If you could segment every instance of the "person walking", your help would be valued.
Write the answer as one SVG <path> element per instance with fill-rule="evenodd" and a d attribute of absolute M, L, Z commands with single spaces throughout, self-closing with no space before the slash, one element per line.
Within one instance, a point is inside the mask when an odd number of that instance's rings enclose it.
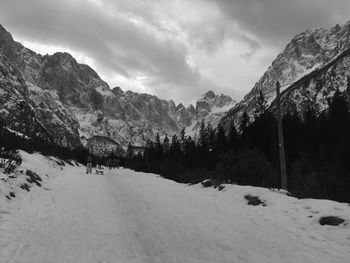
<path fill-rule="evenodd" d="M 90 173 L 91 175 L 92 171 L 92 158 L 89 156 L 88 155 L 87 162 L 87 166 L 86 164 L 87 169 L 86 173 L 89 174 Z"/>
<path fill-rule="evenodd" d="M 112 164 L 111 162 L 113 161 L 110 159 L 108 159 L 106 163 L 107 167 L 108 165 L 109 170 L 111 170 Z"/>

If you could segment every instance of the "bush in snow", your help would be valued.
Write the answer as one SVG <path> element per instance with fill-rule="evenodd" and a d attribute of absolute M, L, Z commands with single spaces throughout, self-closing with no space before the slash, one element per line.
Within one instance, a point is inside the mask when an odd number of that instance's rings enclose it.
<path fill-rule="evenodd" d="M 245 195 L 244 197 L 247 201 L 248 199 L 248 205 L 259 206 L 257 205 L 263 204 L 261 205 L 266 206 L 264 202 L 259 199 L 259 197 L 250 195 Z"/>
<path fill-rule="evenodd" d="M 291 191 L 294 196 L 301 198 L 320 198 L 325 195 L 325 192 L 321 185 L 319 178 L 318 172 L 313 169 L 308 159 L 304 155 L 304 157 L 294 163 L 290 172 L 291 176 Z"/>
<path fill-rule="evenodd" d="M 326 217 L 322 217 L 319 219 L 319 223 L 322 225 L 331 225 L 336 226 L 341 224 L 345 222 L 345 220 L 341 218 L 333 216 L 324 216 Z"/>
<path fill-rule="evenodd" d="M 181 182 L 180 174 L 183 174 L 186 170 L 185 166 L 172 160 L 165 159 L 167 160 L 163 160 L 160 165 L 160 173 L 162 177 L 176 181 Z"/>
<path fill-rule="evenodd" d="M 193 184 L 200 183 L 208 179 L 214 178 L 214 173 L 205 169 L 201 168 L 195 168 L 191 169 L 188 169 L 183 173 L 179 175 L 179 181 L 183 183 L 188 183 Z"/>
<path fill-rule="evenodd" d="M 27 170 L 26 172 L 27 178 L 27 182 L 30 183 L 34 183 L 38 186 L 40 187 L 41 185 L 42 180 L 40 176 L 34 172 L 30 171 L 32 170 Z"/>
<path fill-rule="evenodd" d="M 0 147 L 0 171 L 4 172 L 6 174 L 12 173 L 15 169 L 16 167 L 22 163 L 22 160 L 17 150 L 8 150 L 2 147 Z"/>
<path fill-rule="evenodd" d="M 203 187 L 209 187 L 213 186 L 213 183 L 211 179 L 206 179 L 201 182 L 201 183 Z"/>
<path fill-rule="evenodd" d="M 217 166 L 215 170 L 215 174 L 222 180 L 226 181 L 231 180 L 243 185 L 263 186 L 268 187 L 274 187 L 278 185 L 278 181 L 277 170 L 273 166 L 259 150 L 254 149 L 250 150 L 242 151 L 238 153 L 231 151 L 224 155 L 221 162 Z"/>

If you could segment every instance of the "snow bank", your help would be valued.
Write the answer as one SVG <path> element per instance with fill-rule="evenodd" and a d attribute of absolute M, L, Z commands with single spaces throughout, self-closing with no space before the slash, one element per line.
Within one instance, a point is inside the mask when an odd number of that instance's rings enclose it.
<path fill-rule="evenodd" d="M 47 181 L 49 177 L 60 175 L 62 170 L 65 165 L 70 165 L 56 158 L 52 157 L 46 157 L 38 153 L 30 154 L 24 151 L 19 151 L 22 161 L 21 165 L 16 168 L 12 173 L 6 174 L 0 171 L 0 219 L 2 214 L 4 211 L 4 207 L 7 207 L 10 201 L 14 198 L 28 191 L 33 187 L 41 186 Z"/>
<path fill-rule="evenodd" d="M 12 205 L 5 211 L 1 203 L 0 226 L 0 254 L 4 262 L 75 262 L 94 263 L 99 262 L 142 263 L 213 262 L 258 263 L 262 262 L 281 263 L 311 262 L 320 263 L 346 263 L 350 257 L 350 207 L 346 204 L 327 200 L 299 199 L 288 196 L 282 192 L 256 187 L 232 185 L 226 184 L 222 191 L 212 188 L 204 188 L 200 184 L 189 186 L 171 181 L 154 174 L 147 174 L 125 169 L 105 170 L 105 175 L 86 174 L 84 167 L 56 164 L 60 160 L 51 159 L 35 154 L 31 155 L 21 152 L 23 159 L 22 169 L 30 169 L 45 178 L 42 188 L 33 186 L 32 191 L 10 201 L 3 198 L 1 202 L 8 202 Z M 340 226 L 320 226 L 319 219 L 323 216 L 338 216 L 346 220 Z M 251 206 L 247 204 L 246 195 L 256 196 L 267 205 Z"/>

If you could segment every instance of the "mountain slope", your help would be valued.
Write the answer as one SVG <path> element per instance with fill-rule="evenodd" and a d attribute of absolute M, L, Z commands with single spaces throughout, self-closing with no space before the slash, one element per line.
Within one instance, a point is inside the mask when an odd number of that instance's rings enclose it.
<path fill-rule="evenodd" d="M 272 64 L 255 85 L 251 91 L 223 118 L 222 122 L 226 127 L 229 122 L 233 120 L 237 122 L 244 111 L 251 115 L 256 106 L 256 98 L 261 90 L 270 104 L 275 98 L 275 87 L 277 80 L 286 89 L 301 78 L 313 72 L 317 73 L 319 69 L 325 66 L 334 60 L 350 47 L 350 21 L 341 27 L 337 25 L 327 30 L 321 28 L 308 30 L 295 36 L 291 42 L 286 47 L 282 53 L 278 55 Z M 324 100 L 324 99 L 319 93 L 319 99 Z"/>
<path fill-rule="evenodd" d="M 77 135 L 77 126 L 74 120 L 70 120 L 63 106 L 52 102 L 54 94 L 49 94 L 42 93 L 33 100 L 31 91 L 33 87 L 28 86 L 21 74 L 16 68 L 12 66 L 6 58 L 0 56 L 0 103 L 1 107 L 0 112 L 0 117 L 4 120 L 7 127 L 26 135 L 31 136 L 39 136 L 49 140 L 53 140 L 67 146 L 77 146 L 81 144 Z"/>
<path fill-rule="evenodd" d="M 281 106 L 284 112 L 291 111 L 303 112 L 309 109 L 313 109 L 316 112 L 321 112 L 328 108 L 328 102 L 333 96 L 336 91 L 343 92 L 350 100 L 350 48 L 349 48 L 330 62 L 300 79 L 292 85 L 281 94 Z M 275 109 L 275 104 L 273 101 L 270 108 Z"/>
<path fill-rule="evenodd" d="M 195 133 L 203 119 L 215 126 L 224 113 L 234 104 L 233 100 L 227 96 L 223 95 L 218 96 L 211 92 L 199 100 L 195 108 L 191 105 L 186 108 L 181 104 L 177 105 L 172 101 L 161 100 L 155 96 L 128 91 L 124 91 L 118 87 L 111 90 L 107 83 L 103 81 L 93 69 L 86 65 L 80 64 L 68 53 L 58 53 L 43 56 L 32 51 L 13 40 L 12 36 L 0 24 L 0 54 L 8 59 L 12 65 L 16 67 L 22 75 L 29 89 L 29 97 L 36 109 L 38 115 L 43 124 L 49 124 L 49 119 L 56 119 L 60 127 L 59 132 L 52 131 L 52 135 L 57 143 L 70 146 L 76 146 L 79 139 L 84 145 L 89 138 L 96 135 L 108 137 L 125 147 L 130 142 L 139 145 L 145 144 L 147 140 L 155 137 L 157 132 L 161 135 L 177 133 L 184 127 L 188 127 L 188 131 Z"/>

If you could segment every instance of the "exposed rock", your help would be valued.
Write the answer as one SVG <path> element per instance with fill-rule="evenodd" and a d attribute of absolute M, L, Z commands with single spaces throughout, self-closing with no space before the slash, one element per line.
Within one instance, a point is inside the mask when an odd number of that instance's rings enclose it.
<path fill-rule="evenodd" d="M 261 205 L 266 206 L 264 202 L 259 199 L 260 198 L 256 196 L 246 195 L 244 197 L 247 201 L 248 199 L 248 205 L 259 206 L 257 205 L 263 204 Z"/>
<path fill-rule="evenodd" d="M 322 225 L 328 225 L 337 226 L 345 222 L 345 220 L 341 218 L 334 216 L 324 216 L 326 217 L 322 217 L 319 219 L 319 223 Z"/>
<path fill-rule="evenodd" d="M 219 191 L 221 191 L 226 187 L 223 185 L 219 185 L 218 188 Z"/>

